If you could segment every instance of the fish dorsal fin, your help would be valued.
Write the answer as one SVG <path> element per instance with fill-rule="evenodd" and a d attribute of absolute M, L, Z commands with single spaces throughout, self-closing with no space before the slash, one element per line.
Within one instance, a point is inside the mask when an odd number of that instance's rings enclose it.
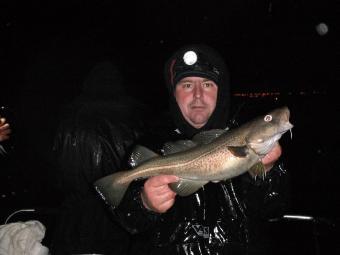
<path fill-rule="evenodd" d="M 211 129 L 213 130 L 203 131 L 197 134 L 193 137 L 193 141 L 198 144 L 207 144 L 211 142 L 222 134 L 228 131 L 225 130 L 223 129 Z"/>
<path fill-rule="evenodd" d="M 136 145 L 129 158 L 128 162 L 131 167 L 135 167 L 139 165 L 145 161 L 159 156 L 158 154 L 145 147 L 140 145 Z"/>
<path fill-rule="evenodd" d="M 180 140 L 173 142 L 169 142 L 165 143 L 163 147 L 163 151 L 164 155 L 172 154 L 175 153 L 187 150 L 196 146 L 197 144 L 194 142 L 190 140 Z"/>
<path fill-rule="evenodd" d="M 246 146 L 228 146 L 228 150 L 236 157 L 240 157 L 242 158 L 247 156 L 249 152 L 249 148 Z"/>
<path fill-rule="evenodd" d="M 194 193 L 206 184 L 209 181 L 200 181 L 184 179 L 180 179 L 178 182 L 169 184 L 170 188 L 179 195 L 182 196 L 186 196 L 190 195 Z"/>

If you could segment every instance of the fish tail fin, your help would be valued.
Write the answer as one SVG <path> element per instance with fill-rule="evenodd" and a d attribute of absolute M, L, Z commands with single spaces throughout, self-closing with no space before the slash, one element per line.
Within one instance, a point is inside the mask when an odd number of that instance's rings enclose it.
<path fill-rule="evenodd" d="M 94 184 L 95 189 L 99 194 L 104 201 L 115 208 L 119 205 L 131 181 L 123 181 L 123 177 L 126 175 L 126 171 L 121 171 L 104 177 L 97 180 Z"/>

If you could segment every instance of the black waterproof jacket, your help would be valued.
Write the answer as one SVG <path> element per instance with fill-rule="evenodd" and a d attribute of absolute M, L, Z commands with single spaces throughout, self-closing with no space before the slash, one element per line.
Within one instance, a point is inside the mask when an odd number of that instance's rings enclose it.
<path fill-rule="evenodd" d="M 177 197 L 174 206 L 164 214 L 155 213 L 146 209 L 142 204 L 140 194 L 144 181 L 135 182 L 131 184 L 120 205 L 116 208 L 111 208 L 114 215 L 124 228 L 134 234 L 134 241 L 131 245 L 130 254 L 221 254 L 267 254 L 265 243 L 269 244 L 271 240 L 261 240 L 265 237 L 261 235 L 261 224 L 265 222 L 270 218 L 281 215 L 285 211 L 287 204 L 287 186 L 288 175 L 282 164 L 280 163 L 275 165 L 263 180 L 259 179 L 255 180 L 247 173 L 234 179 L 217 183 L 209 183 L 197 192 L 187 197 Z M 159 152 L 164 142 L 186 139 L 177 132 L 169 122 L 167 124 L 153 128 L 153 134 L 144 140 L 144 146 Z"/>
<path fill-rule="evenodd" d="M 98 196 L 93 187 L 93 182 L 99 178 L 127 168 L 127 159 L 132 147 L 140 135 L 140 130 L 144 129 L 141 122 L 145 110 L 144 106 L 122 93 L 122 86 L 114 68 L 109 62 L 97 64 L 85 82 L 84 92 L 71 103 L 63 108 L 59 116 L 60 120 L 54 141 L 53 156 L 55 167 L 53 171 L 53 182 L 61 198 L 61 202 L 50 247 L 51 254 L 55 255 L 76 254 L 127 254 L 130 243 L 130 234 L 117 223 Z"/>

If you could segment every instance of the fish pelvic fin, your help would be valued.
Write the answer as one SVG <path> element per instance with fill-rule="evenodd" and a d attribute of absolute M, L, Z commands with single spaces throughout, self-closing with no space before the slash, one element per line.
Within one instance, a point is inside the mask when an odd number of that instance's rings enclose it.
<path fill-rule="evenodd" d="M 263 164 L 260 160 L 259 162 L 252 166 L 248 171 L 251 176 L 255 179 L 259 176 L 260 178 L 264 179 L 266 175 L 266 172 Z"/>
<path fill-rule="evenodd" d="M 126 173 L 126 171 L 122 171 L 115 173 L 99 179 L 94 183 L 94 188 L 105 202 L 106 203 L 114 208 L 116 208 L 120 203 L 131 181 L 123 182 L 120 181 L 122 178 Z"/>
<path fill-rule="evenodd" d="M 182 196 L 186 196 L 190 195 L 194 193 L 206 184 L 209 181 L 200 181 L 184 179 L 181 179 L 177 182 L 169 184 L 170 188 L 179 195 Z"/>

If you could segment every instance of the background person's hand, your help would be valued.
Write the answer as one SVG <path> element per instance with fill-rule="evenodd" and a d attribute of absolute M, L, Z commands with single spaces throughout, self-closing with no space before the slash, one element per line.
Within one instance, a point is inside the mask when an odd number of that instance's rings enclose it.
<path fill-rule="evenodd" d="M 175 199 L 176 193 L 171 190 L 168 184 L 171 183 L 176 182 L 179 180 L 177 176 L 169 175 L 162 175 L 158 176 L 152 177 L 145 182 L 143 190 L 141 194 L 143 203 L 146 208 L 155 212 L 161 213 L 165 212 L 173 206 Z"/>
<path fill-rule="evenodd" d="M 261 159 L 261 160 L 263 164 L 264 165 L 265 171 L 269 171 L 273 166 L 277 160 L 278 160 L 282 153 L 282 149 L 279 143 L 276 143 L 276 144 L 273 149 L 269 152 L 268 152 L 266 156 Z"/>
<path fill-rule="evenodd" d="M 9 136 L 11 132 L 10 126 L 7 122 L 6 124 L 6 120 L 5 118 L 1 118 L 1 115 L 0 117 L 0 142 L 4 141 L 10 138 L 10 136 Z"/>

